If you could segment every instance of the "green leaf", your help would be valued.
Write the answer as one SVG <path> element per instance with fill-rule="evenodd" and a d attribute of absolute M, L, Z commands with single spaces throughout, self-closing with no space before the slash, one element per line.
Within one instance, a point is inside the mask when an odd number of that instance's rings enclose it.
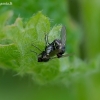
<path fill-rule="evenodd" d="M 7 20 L 12 17 L 13 13 L 12 11 L 7 11 L 9 12 L 6 12 L 1 15 L 0 16 L 0 28 L 4 26 L 6 23 L 7 25 Z"/>
<path fill-rule="evenodd" d="M 38 57 L 34 52 L 31 52 L 32 50 L 36 52 L 40 55 L 41 51 L 45 50 L 45 42 L 44 38 L 47 33 L 49 40 L 50 44 L 54 39 L 58 38 L 56 39 L 60 38 L 60 34 L 62 25 L 54 26 L 51 30 L 50 25 L 50 23 L 49 18 L 43 15 L 42 12 L 38 12 L 37 14 L 30 18 L 28 22 L 25 24 L 22 19 L 23 18 L 18 17 L 15 22 L 15 23 L 11 25 L 7 25 L 3 27 L 3 32 L 5 36 L 4 38 L 0 39 L 0 66 L 4 68 L 9 68 L 16 71 L 18 76 L 19 75 L 30 74 L 33 78 L 34 80 L 40 84 L 56 82 L 61 82 L 65 84 L 66 82 L 66 84 L 70 82 L 69 80 L 74 80 L 74 76 L 77 79 L 84 76 L 85 75 L 89 72 L 91 73 L 93 70 L 93 69 L 97 69 L 99 67 L 94 67 L 96 63 L 97 62 L 93 62 L 88 64 L 85 62 L 76 57 L 73 57 L 73 60 L 71 61 L 70 62 L 68 57 L 63 57 L 60 59 L 51 59 L 50 61 L 46 62 L 39 62 L 37 61 Z M 39 48 L 42 50 L 40 51 L 32 45 L 33 44 Z"/>
<path fill-rule="evenodd" d="M 68 66 L 60 67 L 62 63 L 66 65 L 69 63 L 68 59 L 53 59 L 46 63 L 47 62 L 43 62 L 39 63 L 37 60 L 37 55 L 30 51 L 32 50 L 38 53 L 39 54 L 42 52 L 38 50 L 33 46 L 31 45 L 32 43 L 36 46 L 38 47 L 43 51 L 45 48 L 45 39 L 44 41 L 45 34 L 48 34 L 50 42 L 52 42 L 55 38 L 59 38 L 61 29 L 61 25 L 57 26 L 54 26 L 50 32 L 50 23 L 49 18 L 48 18 L 41 13 L 43 12 L 38 12 L 37 14 L 30 18 L 26 25 L 23 23 L 22 18 L 18 17 L 15 22 L 14 24 L 10 25 L 6 25 L 3 30 L 6 36 L 6 42 L 2 42 L 2 41 L 0 42 L 6 45 L 3 45 L 3 50 L 0 47 L 2 57 L 1 62 L 6 63 L 6 62 L 9 63 L 8 65 L 11 69 L 13 66 L 18 73 L 18 74 L 22 75 L 27 73 L 32 75 L 36 81 L 38 81 L 41 83 L 45 83 L 51 81 L 55 79 L 59 76 L 60 72 L 63 72 L 65 68 L 66 70 Z M 15 61 L 17 63 L 16 66 L 13 64 L 12 64 L 11 60 Z M 6 51 L 6 53 L 4 52 L 2 52 L 2 51 Z"/>
<path fill-rule="evenodd" d="M 5 65 L 6 66 L 9 68 L 13 69 L 17 67 L 19 67 L 19 64 L 18 60 L 20 56 L 18 51 L 16 45 L 15 46 L 12 42 L 12 44 L 6 44 L 2 45 L 4 44 L 0 44 L 0 63 L 1 67 L 5 67 L 6 69 Z M 7 40 L 7 42 L 8 42 L 8 41 Z"/>

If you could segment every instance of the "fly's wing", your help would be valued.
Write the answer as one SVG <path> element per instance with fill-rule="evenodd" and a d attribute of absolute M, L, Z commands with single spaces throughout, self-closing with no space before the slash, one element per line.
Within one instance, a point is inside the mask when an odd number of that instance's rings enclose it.
<path fill-rule="evenodd" d="M 61 38 L 62 46 L 65 46 L 66 42 L 66 27 L 64 26 L 62 26 L 61 33 Z"/>

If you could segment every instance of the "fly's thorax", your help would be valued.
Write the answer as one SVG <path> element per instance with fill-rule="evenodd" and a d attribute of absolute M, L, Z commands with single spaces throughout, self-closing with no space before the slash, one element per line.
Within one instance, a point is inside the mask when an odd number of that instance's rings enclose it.
<path fill-rule="evenodd" d="M 53 44 L 55 49 L 59 49 L 62 48 L 62 44 L 61 40 L 57 39 L 56 38 L 53 42 Z"/>
<path fill-rule="evenodd" d="M 47 56 L 49 56 L 50 53 L 54 50 L 53 43 L 52 43 L 48 45 L 45 50 Z"/>

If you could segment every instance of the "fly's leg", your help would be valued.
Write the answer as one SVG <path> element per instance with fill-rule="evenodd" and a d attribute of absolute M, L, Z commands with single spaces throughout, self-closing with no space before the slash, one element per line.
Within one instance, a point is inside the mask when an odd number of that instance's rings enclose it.
<path fill-rule="evenodd" d="M 73 54 L 64 54 L 66 55 L 61 55 L 61 57 L 56 57 L 56 56 L 49 59 L 61 58 L 71 56 L 75 55 Z"/>
<path fill-rule="evenodd" d="M 50 44 L 48 40 L 48 35 L 45 34 L 45 40 L 46 46 Z"/>
<path fill-rule="evenodd" d="M 62 54 L 59 54 L 58 52 L 57 56 L 58 58 L 62 57 Z"/>

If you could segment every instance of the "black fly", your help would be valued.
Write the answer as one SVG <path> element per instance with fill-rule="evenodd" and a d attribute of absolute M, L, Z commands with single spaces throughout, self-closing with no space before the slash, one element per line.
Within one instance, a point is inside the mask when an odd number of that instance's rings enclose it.
<path fill-rule="evenodd" d="M 69 56 L 67 55 L 63 55 L 65 52 L 66 38 L 66 30 L 65 26 L 62 26 L 61 33 L 61 39 L 56 39 L 51 43 L 48 42 L 48 37 L 46 34 L 45 38 L 46 46 L 44 51 L 42 51 L 37 47 L 34 45 L 33 46 L 37 48 L 37 49 L 41 51 L 41 52 L 38 56 L 38 62 L 46 62 L 50 60 L 50 59 L 63 57 L 64 56 Z M 58 57 L 52 57 L 56 55 Z M 33 52 L 37 54 L 34 50 Z"/>

